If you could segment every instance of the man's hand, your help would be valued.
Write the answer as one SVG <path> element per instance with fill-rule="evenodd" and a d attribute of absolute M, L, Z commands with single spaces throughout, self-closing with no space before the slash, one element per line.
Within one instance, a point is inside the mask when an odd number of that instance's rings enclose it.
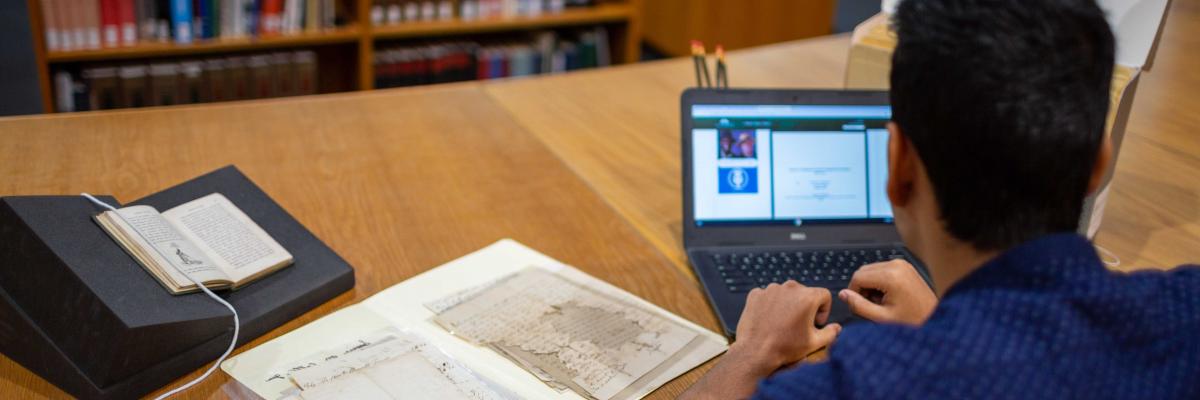
<path fill-rule="evenodd" d="M 935 295 L 922 279 L 911 264 L 902 260 L 894 260 L 886 262 L 867 265 L 859 269 L 852 277 L 849 288 L 839 292 L 839 299 L 847 303 L 852 312 L 864 318 L 877 322 L 902 323 L 914 325 L 920 325 L 931 315 L 938 301 Z"/>
<path fill-rule="evenodd" d="M 783 284 L 771 284 L 765 289 L 754 289 L 748 295 L 746 304 L 738 324 L 736 341 L 715 367 L 679 398 L 684 399 L 743 399 L 752 395 L 758 382 L 782 367 L 800 361 L 809 354 L 833 342 L 842 328 L 834 322 L 818 330 L 814 324 L 823 324 L 827 320 L 831 305 L 831 295 L 827 289 L 806 287 L 794 281 L 789 281 Z"/>
<path fill-rule="evenodd" d="M 801 360 L 814 351 L 826 346 L 833 342 L 841 328 L 837 323 L 830 324 L 819 330 L 813 324 L 824 324 L 829 316 L 831 304 L 831 295 L 827 289 L 806 287 L 793 280 L 782 284 L 771 284 L 765 289 L 754 289 L 748 293 L 746 305 L 740 318 L 736 333 L 736 341 L 729 352 L 742 352 L 769 363 L 770 371 Z"/>

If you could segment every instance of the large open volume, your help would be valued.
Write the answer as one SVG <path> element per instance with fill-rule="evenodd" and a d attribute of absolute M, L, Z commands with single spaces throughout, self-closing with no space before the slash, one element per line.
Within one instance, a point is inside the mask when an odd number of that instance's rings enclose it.
<path fill-rule="evenodd" d="M 98 224 L 172 294 L 188 293 L 200 290 L 184 273 L 211 289 L 237 288 L 292 264 L 294 257 L 235 205 L 219 193 L 213 193 L 161 213 L 149 206 L 139 205 L 101 213 L 94 218 Z"/>
<path fill-rule="evenodd" d="M 638 399 L 728 349 L 725 338 L 616 287 L 511 240 L 505 240 L 406 280 L 366 299 L 224 361 L 222 369 L 263 399 L 472 399 L 567 399 L 620 400 Z"/>

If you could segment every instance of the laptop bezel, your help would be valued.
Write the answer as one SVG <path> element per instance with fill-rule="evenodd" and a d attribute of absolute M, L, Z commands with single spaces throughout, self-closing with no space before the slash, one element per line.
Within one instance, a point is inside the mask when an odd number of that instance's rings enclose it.
<path fill-rule="evenodd" d="M 901 240 L 894 224 L 873 222 L 827 225 L 818 224 L 799 226 L 760 225 L 740 226 L 696 226 L 694 215 L 692 133 L 693 127 L 692 106 L 698 104 L 727 105 L 890 105 L 887 91 L 852 90 L 768 89 L 703 89 L 693 88 L 685 91 L 681 97 L 681 141 L 683 208 L 683 235 L 685 249 L 715 247 L 794 246 L 867 245 L 898 244 Z"/>

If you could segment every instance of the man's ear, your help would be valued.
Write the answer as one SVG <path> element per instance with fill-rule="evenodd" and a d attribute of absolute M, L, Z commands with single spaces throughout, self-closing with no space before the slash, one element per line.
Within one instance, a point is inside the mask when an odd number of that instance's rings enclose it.
<path fill-rule="evenodd" d="M 888 155 L 888 171 L 887 194 L 893 207 L 904 207 L 908 205 L 912 197 L 913 187 L 917 172 L 914 158 L 915 154 L 911 144 L 898 125 L 890 121 L 887 126 L 889 132 Z"/>
<path fill-rule="evenodd" d="M 1088 195 L 1093 195 L 1098 190 L 1112 160 L 1113 152 L 1112 143 L 1107 134 L 1103 139 L 1092 169 L 1087 191 Z"/>

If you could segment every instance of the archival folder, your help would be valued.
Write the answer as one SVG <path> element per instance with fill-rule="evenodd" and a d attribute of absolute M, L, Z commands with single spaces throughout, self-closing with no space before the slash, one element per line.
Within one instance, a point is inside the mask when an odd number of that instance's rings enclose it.
<path fill-rule="evenodd" d="M 91 218 L 103 210 L 80 196 L 19 196 L 0 199 L 0 352 L 72 395 L 82 398 L 138 398 L 216 359 L 228 345 L 233 327 L 229 310 L 202 295 L 172 296 Z M 293 255 L 294 264 L 235 291 L 217 292 L 237 309 L 241 319 L 239 346 L 354 287 L 353 268 L 284 210 L 239 170 L 228 166 L 127 205 L 150 205 L 162 211 L 213 193 L 222 193 Z M 107 195 L 98 198 L 115 206 L 123 206 Z"/>

